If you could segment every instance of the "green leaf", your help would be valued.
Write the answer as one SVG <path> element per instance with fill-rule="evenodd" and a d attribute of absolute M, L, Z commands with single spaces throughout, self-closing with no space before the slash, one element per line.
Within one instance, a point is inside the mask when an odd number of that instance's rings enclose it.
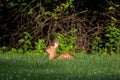
<path fill-rule="evenodd" d="M 106 37 L 111 37 L 111 34 L 105 34 Z"/>
<path fill-rule="evenodd" d="M 26 41 L 22 38 L 22 40 L 21 38 L 18 42 L 22 43 Z"/>
<path fill-rule="evenodd" d="M 18 51 L 14 48 L 12 48 L 11 51 L 16 52 Z"/>
<path fill-rule="evenodd" d="M 118 20 L 114 17 L 112 17 L 110 18 L 114 21 L 116 21 Z"/>
<path fill-rule="evenodd" d="M 12 8 L 13 7 L 15 3 L 14 2 L 10 2 L 9 4 Z"/>
<path fill-rule="evenodd" d="M 56 16 L 55 15 L 54 20 L 58 20 L 58 17 Z"/>
<path fill-rule="evenodd" d="M 33 14 L 33 9 L 31 7 L 28 13 L 27 11 L 28 16 L 29 15 Z"/>
<path fill-rule="evenodd" d="M 31 45 L 31 41 L 29 40 L 26 41 L 28 45 Z"/>
<path fill-rule="evenodd" d="M 115 39 L 114 38 L 110 38 L 110 43 L 115 42 Z"/>
<path fill-rule="evenodd" d="M 32 37 L 28 32 L 24 32 L 25 36 L 25 40 L 29 38 L 33 38 Z"/>
<path fill-rule="evenodd" d="M 28 4 L 26 3 L 21 3 L 21 6 L 26 6 Z"/>
<path fill-rule="evenodd" d="M 26 41 L 28 38 L 28 36 L 26 35 L 24 37 Z"/>
<path fill-rule="evenodd" d="M 116 7 L 120 7 L 120 5 L 119 4 L 115 4 Z"/>
<path fill-rule="evenodd" d="M 113 10 L 113 6 L 111 6 L 107 9 L 112 10 Z"/>
<path fill-rule="evenodd" d="M 51 16 L 52 14 L 50 11 L 46 11 L 45 13 L 46 15 Z"/>
<path fill-rule="evenodd" d="M 112 45 L 109 43 L 104 44 L 107 46 L 108 46 Z"/>

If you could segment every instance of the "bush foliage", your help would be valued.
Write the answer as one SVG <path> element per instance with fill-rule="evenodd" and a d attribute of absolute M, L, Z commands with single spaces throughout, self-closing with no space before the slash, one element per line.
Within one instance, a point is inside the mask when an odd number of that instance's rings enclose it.
<path fill-rule="evenodd" d="M 120 49 L 120 4 L 119 0 L 67 0 L 31 0 L 17 0 L 19 1 L 13 0 L 1 0 L 0 3 L 0 52 L 3 52 L 9 50 L 17 51 L 22 52 L 26 52 L 30 50 L 35 50 L 41 53 L 43 53 L 46 46 L 53 41 L 56 40 L 60 42 L 60 44 L 58 52 L 64 51 L 70 51 L 75 52 L 84 50 L 89 53 L 94 52 L 99 53 L 108 52 L 113 54 L 114 53 L 119 53 Z"/>

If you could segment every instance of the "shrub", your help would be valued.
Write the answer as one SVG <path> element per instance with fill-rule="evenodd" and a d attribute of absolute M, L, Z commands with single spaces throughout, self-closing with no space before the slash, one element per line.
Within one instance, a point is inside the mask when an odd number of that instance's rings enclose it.
<path fill-rule="evenodd" d="M 58 53 L 60 53 L 64 51 L 75 52 L 76 52 L 77 48 L 75 45 L 75 41 L 77 37 L 75 34 L 76 30 L 77 29 L 71 29 L 69 34 L 64 33 L 66 34 L 62 34 L 58 33 L 56 38 L 54 39 L 59 42 L 60 42 L 59 46 L 57 50 Z"/>
<path fill-rule="evenodd" d="M 113 23 L 111 25 L 105 28 L 105 32 L 104 37 L 106 39 L 102 39 L 102 38 L 97 36 L 93 42 L 93 44 L 92 48 L 94 53 L 98 52 L 103 54 L 103 53 L 107 54 L 105 53 L 115 54 L 119 54 L 120 48 L 120 31 L 117 27 L 116 29 L 116 25 Z"/>
<path fill-rule="evenodd" d="M 38 39 L 36 43 L 35 41 L 35 50 L 40 53 L 44 53 L 46 46 L 44 42 L 44 39 Z"/>

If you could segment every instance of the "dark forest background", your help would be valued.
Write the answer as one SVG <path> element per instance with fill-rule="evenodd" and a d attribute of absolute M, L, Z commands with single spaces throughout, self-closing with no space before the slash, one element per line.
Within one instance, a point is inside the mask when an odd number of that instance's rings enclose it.
<path fill-rule="evenodd" d="M 0 49 L 2 52 L 11 50 L 14 51 L 20 51 L 25 52 L 31 50 L 36 50 L 40 52 L 44 52 L 45 47 L 53 41 L 55 41 L 55 40 L 60 42 L 59 52 L 63 51 L 67 51 L 76 52 L 85 51 L 88 53 L 101 53 L 106 52 L 112 54 L 119 54 L 120 52 L 120 1 L 118 0 L 0 0 Z"/>

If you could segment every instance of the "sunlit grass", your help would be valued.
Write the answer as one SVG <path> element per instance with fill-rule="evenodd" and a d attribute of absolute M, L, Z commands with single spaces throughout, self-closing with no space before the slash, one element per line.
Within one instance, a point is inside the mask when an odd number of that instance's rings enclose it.
<path fill-rule="evenodd" d="M 39 54 L 34 55 L 20 54 L 0 54 L 0 80 L 120 80 L 120 55 L 82 55 L 76 54 L 76 59 L 68 60 L 48 60 L 48 56 L 47 55 Z"/>

